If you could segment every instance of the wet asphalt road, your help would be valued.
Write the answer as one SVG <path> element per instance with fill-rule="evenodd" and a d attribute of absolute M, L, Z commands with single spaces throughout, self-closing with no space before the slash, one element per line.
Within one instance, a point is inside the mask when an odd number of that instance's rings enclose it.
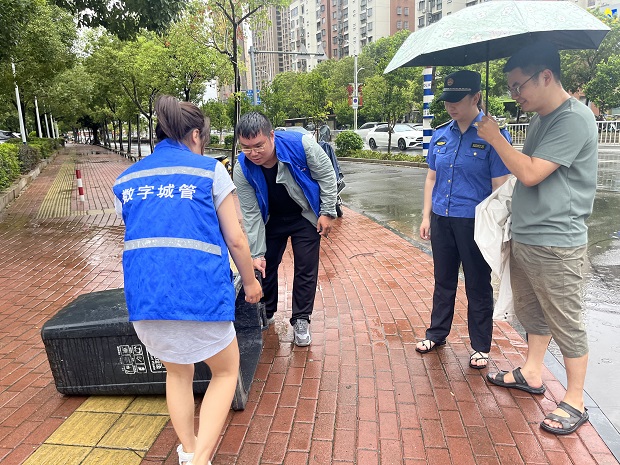
<path fill-rule="evenodd" d="M 620 388 L 620 192 L 599 190 L 596 195 L 593 213 L 589 220 L 589 245 L 585 292 L 585 314 L 590 345 L 590 357 L 586 382 L 586 392 L 602 410 L 616 430 L 620 432 L 620 399 L 617 394 Z M 346 206 L 365 214 L 430 252 L 430 243 L 419 238 L 424 181 L 426 176 L 426 169 L 388 165 L 341 161 L 340 165 L 345 177 L 346 187 L 341 195 Z M 620 147 L 600 150 L 606 159 L 613 158 L 617 160 L 615 168 L 620 168 Z M 554 357 L 547 357 L 550 361 L 562 363 L 562 358 L 556 347 L 550 346 L 550 352 Z M 563 381 L 563 374 L 561 369 L 556 375 Z"/>

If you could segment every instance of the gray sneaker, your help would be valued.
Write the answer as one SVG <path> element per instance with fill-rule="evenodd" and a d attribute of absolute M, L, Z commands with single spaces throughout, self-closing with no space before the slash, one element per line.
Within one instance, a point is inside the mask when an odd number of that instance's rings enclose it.
<path fill-rule="evenodd" d="M 309 327 L 309 321 L 302 319 L 298 319 L 293 326 L 294 332 L 294 344 L 300 347 L 310 346 L 311 342 L 311 337 Z"/>

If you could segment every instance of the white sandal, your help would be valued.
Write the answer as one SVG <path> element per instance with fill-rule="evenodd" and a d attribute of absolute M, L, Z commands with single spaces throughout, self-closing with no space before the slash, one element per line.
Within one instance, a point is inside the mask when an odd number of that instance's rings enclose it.
<path fill-rule="evenodd" d="M 188 453 L 183 450 L 183 448 L 182 444 L 179 444 L 178 448 L 177 446 L 177 451 L 179 459 L 179 465 L 192 465 L 191 462 L 192 461 L 194 457 L 194 453 Z"/>

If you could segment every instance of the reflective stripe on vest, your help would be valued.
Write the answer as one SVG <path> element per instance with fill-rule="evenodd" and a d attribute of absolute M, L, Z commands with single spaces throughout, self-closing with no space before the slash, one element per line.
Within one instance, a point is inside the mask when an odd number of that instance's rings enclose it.
<path fill-rule="evenodd" d="M 134 172 L 118 178 L 114 184 L 115 186 L 131 180 L 146 177 L 160 175 L 170 175 L 185 174 L 214 179 L 214 171 L 202 169 L 203 168 L 195 168 L 184 166 L 171 166 L 173 167 L 168 167 L 149 169 Z"/>
<path fill-rule="evenodd" d="M 221 256 L 221 250 L 220 246 L 196 240 L 170 237 L 158 237 L 154 238 L 147 238 L 125 241 L 124 250 L 127 251 L 146 248 L 162 247 L 171 248 L 177 248 L 192 249 L 212 254 Z"/>

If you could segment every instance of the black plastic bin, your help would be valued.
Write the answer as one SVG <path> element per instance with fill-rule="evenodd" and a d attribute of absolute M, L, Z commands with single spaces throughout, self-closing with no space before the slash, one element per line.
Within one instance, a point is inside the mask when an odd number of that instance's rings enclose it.
<path fill-rule="evenodd" d="M 166 373 L 164 366 L 158 359 L 150 355 L 137 337 L 132 325 L 128 320 L 128 315 L 123 288 L 81 295 L 61 310 L 43 325 L 41 333 L 56 386 L 60 393 L 70 395 L 131 395 L 164 394 Z M 264 317 L 259 306 L 246 304 L 238 275 L 234 280 L 237 290 L 235 327 L 240 351 L 240 373 L 232 406 L 233 410 L 244 410 L 250 389 L 262 350 L 262 328 L 264 324 Z M 207 365 L 197 362 L 194 379 L 194 392 L 201 395 L 206 391 L 211 375 Z"/>

